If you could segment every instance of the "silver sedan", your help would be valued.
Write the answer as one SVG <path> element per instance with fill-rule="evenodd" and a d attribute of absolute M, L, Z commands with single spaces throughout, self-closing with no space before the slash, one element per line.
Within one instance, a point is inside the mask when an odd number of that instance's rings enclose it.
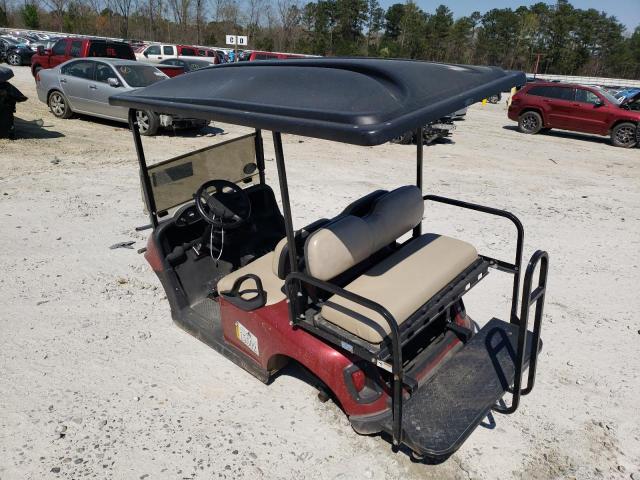
<path fill-rule="evenodd" d="M 78 58 L 66 62 L 54 68 L 40 70 L 36 77 L 36 87 L 39 99 L 48 105 L 52 113 L 59 118 L 70 118 L 74 112 L 123 122 L 128 122 L 128 108 L 109 105 L 108 99 L 112 95 L 145 87 L 169 78 L 154 66 L 134 61 L 109 58 Z M 136 113 L 141 135 L 155 135 L 161 126 L 179 128 L 202 128 L 209 124 L 202 120 L 180 118 L 148 111 L 138 111 Z"/>

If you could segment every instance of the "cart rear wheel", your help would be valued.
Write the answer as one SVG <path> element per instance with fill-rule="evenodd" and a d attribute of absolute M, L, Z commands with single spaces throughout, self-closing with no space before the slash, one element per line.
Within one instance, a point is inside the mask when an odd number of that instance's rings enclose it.
<path fill-rule="evenodd" d="M 543 127 L 542 118 L 540 114 L 534 111 L 528 111 L 519 116 L 519 129 L 522 133 L 529 134 L 535 134 L 539 132 Z"/>

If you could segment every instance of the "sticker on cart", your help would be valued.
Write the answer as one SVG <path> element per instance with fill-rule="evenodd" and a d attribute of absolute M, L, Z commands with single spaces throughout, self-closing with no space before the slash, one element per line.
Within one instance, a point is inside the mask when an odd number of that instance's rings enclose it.
<path fill-rule="evenodd" d="M 235 325 L 236 335 L 239 340 L 253 352 L 257 355 L 259 355 L 258 341 L 256 336 L 240 323 L 236 321 Z"/>

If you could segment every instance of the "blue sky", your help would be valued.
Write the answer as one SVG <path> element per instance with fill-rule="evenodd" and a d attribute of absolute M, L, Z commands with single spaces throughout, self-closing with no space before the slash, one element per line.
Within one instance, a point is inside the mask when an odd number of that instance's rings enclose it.
<path fill-rule="evenodd" d="M 443 4 L 449 7 L 454 13 L 455 17 L 467 15 L 477 10 L 483 13 L 493 8 L 505 8 L 510 7 L 514 9 L 522 5 L 532 5 L 542 0 L 415 0 L 418 5 L 424 10 L 428 12 L 433 12 L 438 5 Z M 599 11 L 605 11 L 607 14 L 616 16 L 622 23 L 626 25 L 629 32 L 632 32 L 640 23 L 640 0 L 611 0 L 607 1 L 599 0 L 569 0 L 574 7 L 584 9 L 593 8 Z M 383 7 L 387 7 L 394 3 L 403 3 L 404 0 L 379 0 Z M 546 0 L 546 3 L 552 4 L 556 1 Z"/>

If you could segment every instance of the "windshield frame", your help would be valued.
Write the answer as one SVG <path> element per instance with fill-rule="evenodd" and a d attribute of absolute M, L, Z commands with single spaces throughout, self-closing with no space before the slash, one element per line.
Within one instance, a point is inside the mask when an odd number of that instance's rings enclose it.
<path fill-rule="evenodd" d="M 227 160 L 225 156 L 217 158 L 199 159 L 198 154 L 205 154 L 241 141 L 252 140 L 253 144 L 252 158 L 250 162 L 256 167 L 252 172 L 243 171 L 241 176 L 237 178 L 214 177 L 227 180 L 240 186 L 247 184 L 265 184 L 264 171 L 264 155 L 262 147 L 262 139 L 260 130 L 242 135 L 179 155 L 156 163 L 148 163 L 144 160 L 144 179 L 143 187 L 148 189 L 145 199 L 148 213 L 154 212 L 149 207 L 155 208 L 157 216 L 164 216 L 164 212 L 169 212 L 192 201 L 194 190 L 179 191 L 185 187 L 173 182 L 185 181 L 192 184 L 191 176 L 196 178 L 203 173 L 211 173 L 219 162 L 223 171 Z M 168 170 L 179 169 L 189 164 L 191 169 L 190 175 L 171 179 L 167 184 L 161 180 L 168 172 L 164 167 L 174 164 Z M 157 189 L 173 183 L 173 191 L 158 192 Z M 201 178 L 201 182 L 191 187 L 197 187 L 206 181 L 214 178 Z M 171 197 L 176 201 L 168 201 Z M 240 165 L 245 168 L 247 163 Z M 179 175 L 179 170 L 173 170 Z M 152 203 L 147 199 L 151 197 Z M 182 163 L 183 160 L 188 162 Z"/>

